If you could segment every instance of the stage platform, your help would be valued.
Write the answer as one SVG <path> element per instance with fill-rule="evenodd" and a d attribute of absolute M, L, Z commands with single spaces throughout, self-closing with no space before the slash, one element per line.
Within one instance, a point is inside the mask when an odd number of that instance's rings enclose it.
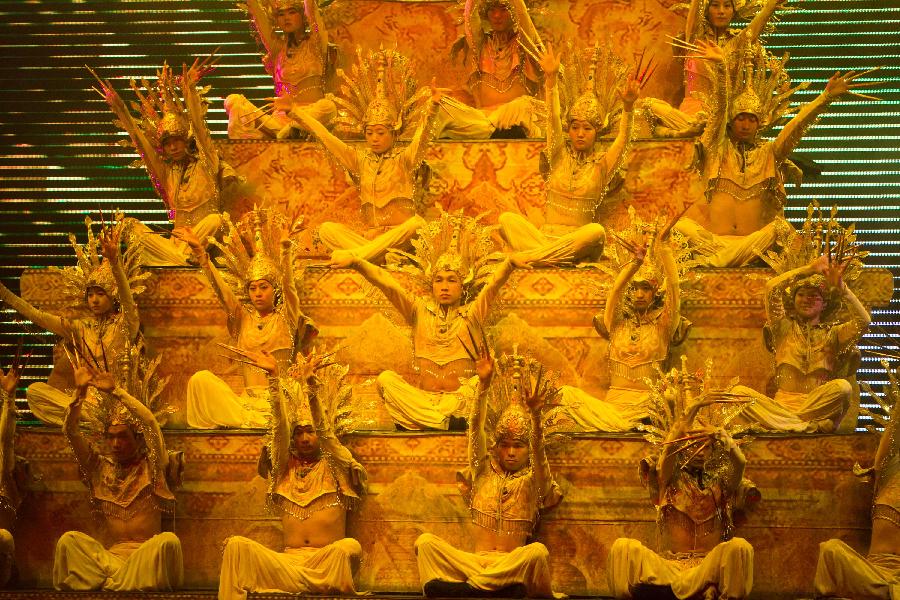
<path fill-rule="evenodd" d="M 756 547 L 755 597 L 810 595 L 819 542 L 836 536 L 859 550 L 868 547 L 871 489 L 850 472 L 854 463 L 869 464 L 877 441 L 869 434 L 846 435 L 760 436 L 747 447 L 748 475 L 760 489 L 763 499 L 737 531 Z M 395 433 L 373 432 L 350 435 L 345 442 L 369 471 L 370 490 L 358 512 L 350 517 L 348 534 L 359 539 L 365 553 L 359 577 L 359 589 L 415 593 L 419 588 L 413 545 L 417 535 L 429 531 L 465 548 L 471 542 L 467 512 L 455 483 L 455 472 L 465 466 L 466 436 L 462 433 Z M 555 589 L 574 595 L 602 595 L 607 593 L 605 565 L 609 547 L 617 537 L 631 537 L 655 546 L 655 511 L 638 476 L 638 463 L 650 447 L 638 434 L 626 435 L 576 435 L 571 444 L 550 457 L 553 471 L 566 497 L 556 510 L 544 515 L 535 539 L 549 546 Z M 265 511 L 266 482 L 255 474 L 262 438 L 262 431 L 166 431 L 169 449 L 185 451 L 187 463 L 175 517 L 169 525 L 182 540 L 185 559 L 185 586 L 190 589 L 215 588 L 223 543 L 229 535 L 243 535 L 275 548 L 280 545 L 280 521 Z M 38 477 L 20 509 L 16 545 L 22 587 L 50 587 L 54 543 L 64 531 L 92 528 L 87 492 L 79 480 L 76 464 L 59 430 L 24 426 L 19 429 L 18 453 L 28 459 Z"/>
<path fill-rule="evenodd" d="M 560 376 L 557 382 L 597 392 L 607 383 L 607 344 L 592 327 L 592 317 L 602 311 L 611 278 L 598 269 L 526 269 L 514 273 L 500 294 L 490 319 L 493 324 L 489 331 L 498 354 L 518 346 L 520 353 L 531 355 Z M 312 265 L 297 283 L 303 309 L 317 324 L 321 332 L 317 343 L 326 348 L 342 347 L 336 359 L 349 365 L 360 418 L 374 429 L 393 430 L 393 424 L 370 380 L 388 368 L 412 378 L 412 350 L 409 329 L 395 309 L 356 272 Z M 693 323 L 688 340 L 671 351 L 677 363 L 684 354 L 691 368 L 702 368 L 707 359 L 713 360 L 716 383 L 724 385 L 736 375 L 746 385 L 762 391 L 769 389 L 775 363 L 763 343 L 762 328 L 765 321 L 763 298 L 765 283 L 772 273 L 763 269 L 704 269 L 683 301 L 683 315 Z M 242 384 L 234 364 L 222 357 L 217 342 L 229 342 L 225 314 L 199 269 L 155 269 L 138 304 L 149 355 L 164 354 L 158 373 L 171 377 L 164 394 L 177 412 L 170 417 L 169 427 L 184 427 L 185 388 L 190 374 L 206 368 L 224 377 L 238 390 Z M 21 279 L 22 295 L 30 302 L 53 313 L 74 316 L 62 303 L 62 279 L 48 270 L 28 270 Z M 892 273 L 883 269 L 866 269 L 854 289 L 866 306 L 886 306 L 892 294 Z M 844 421 L 851 431 L 857 419 L 854 412 Z M 413 282 L 404 274 L 395 275 L 412 290 Z M 68 364 L 64 354 L 58 352 L 58 359 Z"/>

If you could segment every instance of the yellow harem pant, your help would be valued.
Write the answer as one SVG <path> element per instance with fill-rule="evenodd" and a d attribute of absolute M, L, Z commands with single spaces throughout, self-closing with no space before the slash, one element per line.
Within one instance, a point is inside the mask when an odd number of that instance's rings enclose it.
<path fill-rule="evenodd" d="M 546 122 L 546 108 L 544 102 L 530 96 L 522 96 L 503 104 L 487 107 L 477 108 L 466 104 L 449 96 L 443 96 L 440 102 L 440 107 L 435 124 L 435 137 L 445 139 L 468 140 L 489 139 L 495 130 L 509 129 L 516 126 L 523 127 L 528 138 L 543 137 L 542 124 Z"/>
<path fill-rule="evenodd" d="M 270 410 L 267 388 L 263 387 L 249 387 L 240 395 L 236 394 L 227 383 L 208 370 L 197 371 L 189 380 L 187 387 L 186 418 L 189 428 L 210 429 L 219 427 L 232 428 L 267 428 Z"/>
<path fill-rule="evenodd" d="M 243 95 L 237 94 L 232 94 L 226 97 L 224 104 L 228 117 L 228 125 L 227 130 L 229 139 L 283 139 L 289 137 L 294 129 L 303 130 L 303 128 L 292 119 L 284 111 L 278 111 L 268 116 L 265 111 L 261 111 Z M 323 98 L 300 108 L 314 119 L 327 126 L 337 114 L 336 106 L 332 100 Z"/>
<path fill-rule="evenodd" d="M 634 430 L 642 419 L 648 416 L 648 392 L 614 387 L 609 389 L 603 399 L 597 398 L 578 388 L 571 386 L 561 386 L 559 393 L 559 398 L 567 413 L 584 431 L 622 432 Z"/>
<path fill-rule="evenodd" d="M 186 243 L 174 238 L 168 238 L 154 232 L 144 224 L 134 220 L 134 230 L 142 245 L 142 253 L 141 264 L 148 267 L 171 266 L 189 266 L 188 259 L 194 255 Z M 215 235 L 222 224 L 222 215 L 215 213 L 206 216 L 190 228 L 199 241 L 205 244 L 208 238 Z"/>
<path fill-rule="evenodd" d="M 345 225 L 333 222 L 324 222 L 319 226 L 318 235 L 323 244 L 334 253 L 333 258 L 340 260 L 343 253 L 371 262 L 380 262 L 384 255 L 389 249 L 402 247 L 417 234 L 418 230 L 426 226 L 426 222 L 420 215 L 415 215 L 401 224 L 392 227 L 380 234 L 370 239 L 354 231 Z"/>
<path fill-rule="evenodd" d="M 807 394 L 777 391 L 774 398 L 770 398 L 746 386 L 736 386 L 731 393 L 748 396 L 756 401 L 743 410 L 739 418 L 743 421 L 759 423 L 763 428 L 775 431 L 798 432 L 818 432 L 829 433 L 835 431 L 848 410 L 853 386 L 845 379 L 834 379 L 817 387 Z"/>
<path fill-rule="evenodd" d="M 177 536 L 169 532 L 160 533 L 143 542 L 127 542 L 114 545 L 107 550 L 100 542 L 81 532 L 71 531 L 64 534 L 57 542 L 53 570 L 53 583 L 56 590 L 69 590 L 146 591 L 179 589 L 183 579 L 183 561 L 181 545 Z"/>
<path fill-rule="evenodd" d="M 882 598 L 886 600 L 900 600 L 900 555 L 892 554 L 876 554 L 864 557 L 840 540 L 831 539 L 819 545 L 819 555 L 814 583 L 817 596 L 834 596 L 850 598 Z"/>
<path fill-rule="evenodd" d="M 469 379 L 454 392 L 431 392 L 423 390 L 408 383 L 398 373 L 389 370 L 381 373 L 375 380 L 387 410 L 394 422 L 405 428 L 414 430 L 427 429 L 448 430 L 450 416 L 468 417 L 476 393 L 478 382 L 477 376 Z"/>
<path fill-rule="evenodd" d="M 745 236 L 717 235 L 707 230 L 695 221 L 684 216 L 676 224 L 674 229 L 683 235 L 694 244 L 711 246 L 715 251 L 711 254 L 696 256 L 701 266 L 720 268 L 733 267 L 742 267 L 758 258 L 757 251 L 763 252 L 772 246 L 776 240 L 776 229 L 777 221 L 770 222 L 761 229 Z"/>
<path fill-rule="evenodd" d="M 36 382 L 27 387 L 26 394 L 27 403 L 34 416 L 46 424 L 59 426 L 63 424 L 66 411 L 72 400 L 72 394 L 58 389 L 44 382 Z M 88 394 L 85 403 L 88 409 L 82 413 L 86 414 L 97 407 L 93 394 Z"/>
<path fill-rule="evenodd" d="M 8 583 L 12 573 L 12 569 L 15 562 L 15 548 L 14 539 L 11 533 L 5 529 L 0 529 L 0 588 L 5 588 Z"/>
<path fill-rule="evenodd" d="M 278 592 L 324 594 L 356 594 L 353 577 L 359 565 L 362 552 L 359 542 L 351 538 L 344 538 L 322 548 L 287 548 L 284 553 L 278 553 L 250 539 L 234 536 L 227 539 L 220 576 L 218 600 L 244 600 L 249 592 Z"/>
<path fill-rule="evenodd" d="M 605 230 L 599 223 L 589 223 L 577 228 L 561 226 L 552 228 L 559 231 L 562 235 L 549 235 L 541 231 L 521 215 L 507 212 L 500 215 L 499 220 L 501 234 L 513 251 L 526 253 L 527 260 L 535 266 L 552 266 L 570 264 L 586 259 L 596 260 L 600 258 L 606 237 Z"/>
<path fill-rule="evenodd" d="M 630 586 L 638 584 L 669 585 L 676 597 L 683 600 L 703 592 L 708 586 L 716 586 L 719 599 L 744 599 L 750 594 L 753 582 L 753 547 L 742 538 L 735 538 L 719 544 L 700 559 L 696 556 L 688 560 L 668 559 L 645 547 L 637 539 L 619 538 L 612 544 L 607 562 L 608 580 L 611 594 L 616 598 L 631 598 Z"/>
<path fill-rule="evenodd" d="M 420 581 L 423 586 L 430 581 L 464 582 L 475 588 L 489 591 L 496 590 L 515 584 L 522 584 L 526 587 L 528 597 L 553 598 L 565 597 L 552 592 L 548 550 L 542 543 L 533 543 L 517 548 L 510 552 L 489 552 L 471 553 L 456 548 L 444 540 L 430 533 L 424 533 L 414 542 Z"/>

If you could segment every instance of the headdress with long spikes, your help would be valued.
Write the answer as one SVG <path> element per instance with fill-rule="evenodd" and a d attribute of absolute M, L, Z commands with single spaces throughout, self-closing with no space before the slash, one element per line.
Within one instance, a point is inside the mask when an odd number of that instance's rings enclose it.
<path fill-rule="evenodd" d="M 282 214 L 272 209 L 255 208 L 245 214 L 235 225 L 227 213 L 223 214 L 226 230 L 221 242 L 210 238 L 211 242 L 221 250 L 222 255 L 216 259 L 218 264 L 225 269 L 223 277 L 237 297 L 243 300 L 247 300 L 247 287 L 252 281 L 266 280 L 279 291 L 284 289 L 285 274 L 279 262 L 281 242 L 288 239 L 299 229 L 301 218 L 292 223 Z"/>
<path fill-rule="evenodd" d="M 634 258 L 628 247 L 640 247 L 649 241 L 650 246 L 642 264 L 632 281 L 647 281 L 656 288 L 657 302 L 661 301 L 668 285 L 681 285 L 691 278 L 695 268 L 703 263 L 694 255 L 708 253 L 710 249 L 693 245 L 677 231 L 672 231 L 668 243 L 672 248 L 679 275 L 679 282 L 670 282 L 666 280 L 662 262 L 659 257 L 659 249 L 655 247 L 657 243 L 655 239 L 656 232 L 665 225 L 658 220 L 654 222 L 647 221 L 638 215 L 634 207 L 628 207 L 630 226 L 618 232 L 612 232 L 611 236 L 618 243 L 605 245 L 604 256 L 607 260 L 598 264 L 599 268 L 614 279 Z"/>
<path fill-rule="evenodd" d="M 729 100 L 729 121 L 741 113 L 754 114 L 758 119 L 760 132 L 777 124 L 792 113 L 790 97 L 798 90 L 807 88 L 811 82 L 805 82 L 793 87 L 785 67 L 789 59 L 789 54 L 785 53 L 781 58 L 767 56 L 764 65 L 754 65 L 752 58 L 747 57 L 740 72 L 740 80 L 734 82 L 735 93 Z"/>
<path fill-rule="evenodd" d="M 513 355 L 503 355 L 497 362 L 497 372 L 489 392 L 488 409 L 485 425 L 491 435 L 494 446 L 501 438 L 510 438 L 528 443 L 531 441 L 532 431 L 530 410 L 526 404 L 526 396 L 536 391 L 543 396 L 544 408 L 552 410 L 559 391 L 555 384 L 555 376 L 545 372 L 543 366 L 537 360 L 520 355 L 514 346 Z"/>
<path fill-rule="evenodd" d="M 828 255 L 830 260 L 836 264 L 847 263 L 841 278 L 852 287 L 862 272 L 864 259 L 869 253 L 860 249 L 855 232 L 855 223 L 844 228 L 837 220 L 837 207 L 833 206 L 827 216 L 816 200 L 807 206 L 807 216 L 802 227 L 796 230 L 786 224 L 778 230 L 778 251 L 771 250 L 757 254 L 775 271 L 776 275 L 786 273 L 809 264 L 820 256 Z M 817 287 L 821 292 L 826 305 L 821 318 L 825 321 L 831 320 L 840 307 L 840 290 L 828 290 L 823 275 L 814 275 L 796 280 L 781 290 L 783 294 L 782 303 L 787 311 L 793 310 L 793 298 L 797 290 L 803 287 Z"/>
<path fill-rule="evenodd" d="M 342 96 L 333 98 L 338 107 L 338 114 L 334 121 L 337 128 L 357 135 L 364 130 L 366 125 L 383 125 L 395 133 L 402 132 L 407 125 L 418 122 L 416 115 L 424 109 L 423 105 L 430 93 L 428 88 L 417 89 L 410 62 L 405 56 L 395 50 L 382 49 L 365 54 L 361 48 L 357 48 L 357 61 L 353 66 L 349 75 L 342 70 L 337 71 L 341 82 L 340 88 Z"/>
<path fill-rule="evenodd" d="M 433 276 L 439 271 L 446 270 L 454 271 L 460 276 L 465 290 L 472 294 L 477 287 L 485 282 L 490 273 L 490 267 L 483 261 L 493 249 L 493 242 L 487 229 L 478 223 L 478 219 L 458 214 L 443 212 L 439 218 L 428 222 L 419 232 L 419 236 L 411 241 L 415 251 L 411 254 L 397 250 L 391 250 L 387 257 L 387 265 L 389 269 L 407 272 L 415 277 L 423 287 L 430 289 Z"/>
<path fill-rule="evenodd" d="M 162 143 L 167 137 L 174 136 L 182 137 L 188 140 L 193 136 L 186 107 L 178 86 L 183 85 L 180 77 L 175 76 L 168 65 L 164 64 L 157 72 L 156 81 L 152 82 L 146 79 L 131 80 L 131 87 L 138 100 L 130 103 L 132 109 L 141 115 L 138 124 L 144 134 L 158 152 L 162 153 Z M 198 93 L 202 99 L 209 87 L 198 89 Z M 123 140 L 123 145 L 134 146 L 132 140 Z M 205 67 L 208 61 L 200 66 Z M 142 164 L 139 160 L 136 165 Z"/>
<path fill-rule="evenodd" d="M 891 334 L 890 341 L 894 347 L 879 346 L 878 350 L 872 350 L 868 352 L 879 357 L 887 379 L 879 394 L 866 382 L 860 382 L 860 386 L 878 406 L 879 410 L 874 410 L 864 407 L 860 407 L 860 416 L 867 417 L 871 420 L 864 427 L 869 432 L 876 433 L 876 427 L 882 427 L 881 436 L 888 436 L 886 452 L 882 455 L 880 462 L 867 469 L 863 469 L 858 463 L 854 467 L 854 473 L 860 476 L 876 475 L 880 478 L 888 477 L 895 479 L 899 469 L 898 460 L 900 456 L 900 446 L 898 446 L 898 420 L 900 420 L 900 344 L 900 338 Z M 883 478 L 879 483 L 886 484 Z"/>
<path fill-rule="evenodd" d="M 603 45 L 597 44 L 590 48 L 576 49 L 570 43 L 563 75 L 560 79 L 561 87 L 561 101 L 565 109 L 567 123 L 574 120 L 587 121 L 600 133 L 608 127 L 613 116 L 622 110 L 622 101 L 619 92 L 626 82 L 628 75 L 628 69 L 624 62 L 614 54 L 608 43 Z"/>
<path fill-rule="evenodd" d="M 87 230 L 87 242 L 83 245 L 78 244 L 74 235 L 70 234 L 69 239 L 77 257 L 77 264 L 73 267 L 49 267 L 53 271 L 58 272 L 62 277 L 67 303 L 73 307 L 83 306 L 88 288 L 99 287 L 116 300 L 120 297 L 110 262 L 100 256 L 100 240 L 95 236 L 92 228 L 93 222 L 90 217 L 85 217 L 85 223 Z M 125 219 L 123 213 L 117 213 L 111 225 L 102 224 L 103 228 L 109 227 L 118 231 L 119 237 L 124 243 L 124 250 L 119 254 L 132 295 L 136 296 L 146 290 L 143 282 L 151 275 L 140 267 L 141 253 L 140 242 L 133 233 L 131 220 Z"/>
<path fill-rule="evenodd" d="M 760 11 L 766 3 L 766 0 L 731 0 L 735 10 L 735 16 L 745 21 L 751 21 Z M 696 18 L 697 25 L 702 28 L 711 29 L 706 17 L 710 0 L 701 0 L 698 4 Z M 681 11 L 689 10 L 690 6 L 690 2 L 680 2 L 672 6 L 670 10 Z M 766 34 L 774 30 L 774 26 L 772 22 L 778 20 L 774 15 L 766 25 Z M 791 6 L 783 9 L 783 11 L 792 10 Z"/>

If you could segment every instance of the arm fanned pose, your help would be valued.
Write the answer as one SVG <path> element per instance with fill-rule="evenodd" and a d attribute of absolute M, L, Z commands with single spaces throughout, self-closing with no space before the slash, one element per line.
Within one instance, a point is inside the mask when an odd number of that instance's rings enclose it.
<path fill-rule="evenodd" d="M 25 318 L 42 328 L 66 339 L 71 335 L 72 329 L 68 321 L 60 317 L 38 309 L 23 299 L 15 295 L 4 285 L 0 282 L 0 299 Z"/>
<path fill-rule="evenodd" d="M 386 270 L 374 265 L 363 259 L 355 258 L 350 266 L 362 275 L 366 280 L 379 289 L 410 325 L 412 325 L 415 317 L 415 298 L 400 285 Z"/>
<path fill-rule="evenodd" d="M 294 107 L 289 111 L 289 116 L 300 123 L 307 129 L 315 135 L 342 166 L 353 174 L 358 175 L 360 170 L 356 150 L 335 136 L 320 122 L 298 107 Z"/>

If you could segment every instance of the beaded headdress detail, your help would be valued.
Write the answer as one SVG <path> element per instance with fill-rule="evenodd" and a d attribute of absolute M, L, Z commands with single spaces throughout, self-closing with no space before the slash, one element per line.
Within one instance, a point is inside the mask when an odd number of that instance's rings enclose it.
<path fill-rule="evenodd" d="M 561 102 L 568 106 L 566 121 L 570 122 L 574 120 L 586 121 L 599 131 L 605 130 L 609 126 L 611 118 L 623 109 L 622 101 L 619 92 L 627 80 L 628 72 L 626 64 L 612 52 L 608 44 L 603 45 L 597 44 L 593 48 L 575 49 L 570 45 L 567 54 L 568 59 L 564 67 L 564 72 L 560 79 L 562 95 Z"/>
<path fill-rule="evenodd" d="M 285 274 L 283 270 L 292 265 L 278 265 L 277 259 L 280 255 L 282 242 L 289 239 L 300 230 L 302 219 L 298 219 L 292 224 L 284 215 L 275 210 L 255 208 L 249 211 L 235 225 L 227 213 L 223 214 L 226 232 L 220 242 L 211 237 L 209 241 L 221 250 L 221 256 L 216 259 L 218 264 L 224 268 L 223 278 L 238 298 L 247 299 L 247 287 L 252 281 L 265 280 L 278 290 L 283 290 Z"/>
<path fill-rule="evenodd" d="M 357 48 L 357 60 L 349 74 L 339 69 L 341 96 L 333 98 L 338 107 L 338 114 L 334 121 L 338 128 L 357 134 L 363 131 L 367 125 L 383 125 L 393 132 L 401 132 L 408 124 L 418 122 L 417 116 L 429 94 L 428 88 L 417 89 L 410 62 L 405 56 L 395 50 L 382 49 L 365 54 L 361 48 Z"/>
<path fill-rule="evenodd" d="M 441 271 L 452 271 L 458 274 L 465 290 L 470 291 L 484 283 L 492 270 L 485 260 L 493 250 L 494 245 L 489 231 L 474 218 L 459 214 L 444 212 L 439 219 L 432 220 L 419 230 L 419 235 L 411 241 L 415 251 L 411 254 L 395 249 L 391 250 L 387 256 L 387 267 L 392 270 L 407 272 L 416 278 L 423 287 L 430 288 L 434 275 Z"/>
<path fill-rule="evenodd" d="M 118 301 L 119 291 L 109 261 L 100 256 L 100 242 L 92 230 L 93 222 L 90 217 L 86 217 L 87 241 L 84 245 L 78 244 L 74 235 L 70 234 L 69 239 L 77 257 L 77 264 L 73 267 L 50 267 L 51 271 L 55 271 L 61 275 L 68 304 L 73 307 L 83 307 L 87 290 L 92 287 L 101 288 L 110 296 Z M 124 249 L 119 255 L 132 295 L 137 295 L 145 291 L 144 280 L 151 275 L 147 272 L 140 268 L 141 249 L 140 242 L 133 234 L 130 219 L 125 219 L 121 213 L 116 213 L 113 223 L 107 226 L 118 231 L 119 238 L 124 242 Z"/>

